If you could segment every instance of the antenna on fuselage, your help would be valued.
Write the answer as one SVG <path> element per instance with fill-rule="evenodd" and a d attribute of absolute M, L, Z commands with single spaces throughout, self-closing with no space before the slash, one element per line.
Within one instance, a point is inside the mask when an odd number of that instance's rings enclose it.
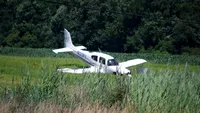
<path fill-rule="evenodd" d="M 99 52 L 102 53 L 100 48 L 98 48 Z"/>

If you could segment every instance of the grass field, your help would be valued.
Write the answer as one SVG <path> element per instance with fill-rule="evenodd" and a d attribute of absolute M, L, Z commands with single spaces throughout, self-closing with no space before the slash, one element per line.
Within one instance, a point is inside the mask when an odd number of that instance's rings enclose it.
<path fill-rule="evenodd" d="M 76 68 L 80 68 L 87 67 L 87 63 L 86 65 L 82 60 L 75 58 L 63 58 L 43 57 L 30 57 L 10 56 L 2 56 L 1 54 L 0 59 L 0 78 L 1 84 L 5 84 L 10 85 L 14 78 L 15 81 L 13 81 L 19 83 L 19 81 L 24 74 L 28 72 L 31 73 L 32 77 L 36 77 L 40 72 L 40 70 L 44 67 L 46 67 L 48 71 L 55 71 L 57 67 L 63 67 Z M 185 65 L 176 65 L 158 64 L 147 63 L 142 66 L 144 67 L 148 67 L 149 70 L 164 70 L 168 69 L 173 70 L 183 70 L 185 69 Z M 188 67 L 191 73 L 192 72 L 200 72 L 200 66 L 196 65 L 189 65 Z M 130 68 L 134 75 L 136 72 L 135 73 L 136 68 L 135 67 L 131 67 L 133 68 Z"/>
<path fill-rule="evenodd" d="M 84 74 L 80 75 L 70 74 L 65 74 L 56 72 L 56 67 L 86 67 L 87 65 L 79 59 L 75 58 L 71 55 L 54 55 L 49 52 L 45 53 L 45 49 L 29 49 L 9 48 L 6 50 L 1 50 L 2 55 L 0 55 L 0 112 L 75 112 L 73 113 L 82 112 L 122 112 L 126 113 L 133 112 L 194 112 L 200 112 L 200 72 L 199 59 L 193 56 L 184 58 L 180 55 L 180 59 L 184 59 L 183 61 L 171 62 L 164 63 L 166 57 L 161 58 L 157 61 L 151 60 L 152 58 L 147 59 L 148 63 L 144 64 L 143 66 L 149 69 L 148 73 L 138 75 L 135 71 L 136 67 L 130 68 L 133 73 L 133 77 L 131 78 L 124 76 L 117 76 L 106 74 Z M 123 55 L 125 55 L 124 60 L 130 59 L 131 55 L 121 54 L 112 53 L 118 60 L 123 61 Z M 10 53 L 5 51 L 11 51 L 10 49 L 16 50 L 15 52 L 8 54 Z M 49 57 L 45 56 L 49 53 Z M 193 63 L 195 59 L 197 63 Z M 193 61 L 189 60 L 193 58 Z M 37 52 L 42 50 L 42 52 Z M 152 54 L 153 57 L 156 56 Z"/>

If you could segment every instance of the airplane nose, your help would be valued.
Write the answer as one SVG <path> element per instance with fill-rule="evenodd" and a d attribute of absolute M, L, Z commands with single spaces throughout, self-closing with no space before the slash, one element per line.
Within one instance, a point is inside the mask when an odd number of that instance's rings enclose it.
<path fill-rule="evenodd" d="M 126 75 L 130 77 L 132 77 L 131 72 L 128 72 Z"/>
<path fill-rule="evenodd" d="M 127 72 L 129 73 L 126 73 L 126 75 L 131 74 L 131 72 Z"/>
<path fill-rule="evenodd" d="M 124 73 L 122 74 L 126 75 L 131 76 L 131 74 L 130 70 L 129 70 L 125 68 L 124 71 Z"/>
<path fill-rule="evenodd" d="M 118 67 L 117 72 L 118 73 L 122 75 L 126 75 L 131 76 L 131 74 L 130 70 L 129 70 L 124 67 Z"/>

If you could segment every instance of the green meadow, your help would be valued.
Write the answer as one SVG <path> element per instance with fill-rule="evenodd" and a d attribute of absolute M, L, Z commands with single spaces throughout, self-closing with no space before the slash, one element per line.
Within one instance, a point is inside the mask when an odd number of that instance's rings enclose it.
<path fill-rule="evenodd" d="M 86 64 L 80 60 L 75 58 L 66 58 L 68 59 L 63 58 L 59 58 L 41 57 L 29 57 L 11 56 L 4 56 L 0 55 L 0 79 L 1 83 L 6 83 L 4 84 L 10 85 L 10 84 L 13 79 L 16 80 L 13 82 L 19 82 L 19 81 L 23 75 L 29 73 L 31 74 L 33 78 L 37 76 L 41 71 L 43 68 L 48 69 L 45 71 L 56 71 L 57 66 L 62 67 L 73 67 L 71 68 L 78 67 L 82 67 L 86 66 Z"/>
<path fill-rule="evenodd" d="M 87 67 L 87 65 L 81 60 L 68 53 L 55 55 L 50 49 L 37 49 L 5 48 L 0 48 L 0 55 L 0 112 L 77 112 L 97 112 L 97 110 L 103 112 L 126 112 L 124 113 L 135 112 L 200 112 L 200 76 L 199 56 L 180 56 L 153 54 L 134 54 L 108 53 L 115 56 L 118 61 L 125 61 L 135 57 L 147 59 L 148 63 L 143 64 L 143 67 L 148 68 L 148 72 L 145 74 L 136 74 L 137 67 L 130 68 L 133 74 L 131 78 L 126 76 L 122 76 L 106 74 L 80 74 L 82 75 L 61 73 L 56 71 L 56 68 L 62 67 L 79 68 Z"/>
<path fill-rule="evenodd" d="M 87 64 L 81 60 L 77 58 L 65 58 L 45 57 L 34 57 L 8 56 L 0 55 L 0 78 L 1 84 L 5 84 L 10 85 L 12 81 L 19 83 L 19 81 L 24 74 L 25 73 L 31 73 L 32 76 L 35 77 L 38 75 L 43 67 L 48 67 L 47 71 L 55 71 L 59 66 L 59 68 L 63 67 L 74 68 L 82 68 L 87 67 Z M 160 64 L 146 63 L 147 64 L 143 64 L 142 66 L 149 69 L 150 70 L 154 70 L 154 71 L 170 69 L 171 70 L 180 70 L 184 71 L 186 67 L 191 72 L 199 72 L 200 66 L 196 65 L 189 65 L 184 64 L 180 65 L 164 64 Z M 132 71 L 133 75 L 136 74 L 137 67 L 131 67 L 130 70 Z"/>

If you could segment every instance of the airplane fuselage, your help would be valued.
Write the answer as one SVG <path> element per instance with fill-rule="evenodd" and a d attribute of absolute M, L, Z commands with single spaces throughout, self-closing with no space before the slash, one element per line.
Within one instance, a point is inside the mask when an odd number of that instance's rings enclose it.
<path fill-rule="evenodd" d="M 91 52 L 82 50 L 74 49 L 73 52 L 74 56 L 75 54 L 76 56 L 84 61 L 89 65 L 94 67 L 94 69 L 90 71 L 93 72 L 98 72 L 98 71 L 102 73 L 114 73 L 114 74 L 118 73 L 119 69 L 119 64 L 112 56 L 98 52 Z M 130 74 L 130 72 L 127 72 L 127 74 Z"/>
<path fill-rule="evenodd" d="M 127 67 L 133 66 L 145 63 L 147 61 L 143 59 L 137 59 L 131 60 L 124 62 L 118 63 L 115 59 L 115 58 L 109 55 L 99 52 L 91 52 L 83 50 L 83 49 L 87 49 L 83 46 L 74 46 L 72 42 L 70 33 L 65 29 L 64 30 L 64 40 L 65 48 L 55 49 L 52 51 L 56 53 L 63 52 L 71 52 L 79 58 L 86 62 L 89 66 L 90 64 L 90 68 L 78 69 L 69 69 L 71 68 L 58 69 L 58 71 L 72 73 L 94 73 L 111 73 L 115 74 L 126 75 L 131 76 L 130 70 L 127 69 Z"/>

